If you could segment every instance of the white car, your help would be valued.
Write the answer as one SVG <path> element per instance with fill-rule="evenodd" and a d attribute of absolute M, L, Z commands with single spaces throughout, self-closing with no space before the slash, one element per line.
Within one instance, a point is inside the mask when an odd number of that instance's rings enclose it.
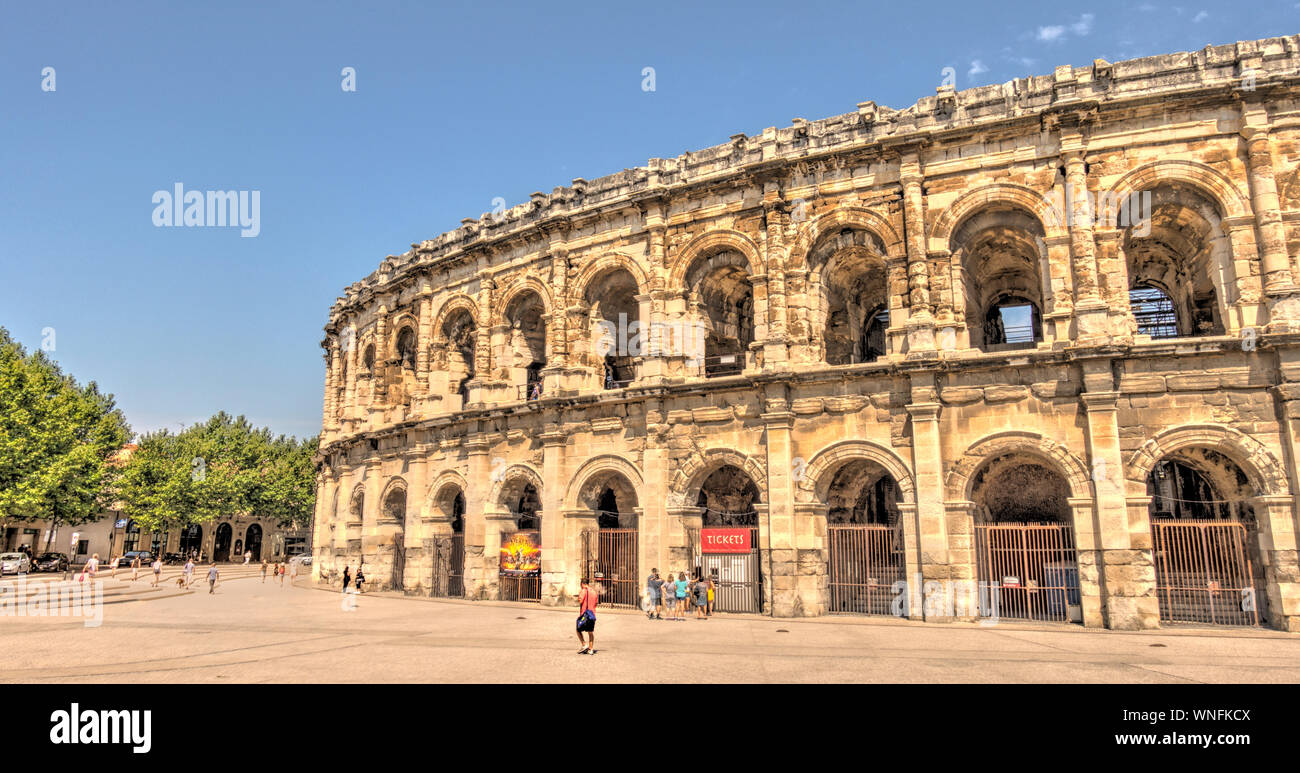
<path fill-rule="evenodd" d="M 31 560 L 26 554 L 17 552 L 0 554 L 0 575 L 7 574 L 25 574 L 31 572 Z"/>

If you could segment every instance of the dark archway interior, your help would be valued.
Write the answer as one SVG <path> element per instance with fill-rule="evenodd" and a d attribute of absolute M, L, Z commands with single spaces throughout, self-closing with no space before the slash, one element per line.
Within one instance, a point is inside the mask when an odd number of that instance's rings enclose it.
<path fill-rule="evenodd" d="M 1147 206 L 1135 206 L 1137 222 L 1127 223 L 1123 243 L 1131 290 L 1135 292 L 1141 288 L 1155 288 L 1169 299 L 1169 308 L 1163 326 L 1156 327 L 1152 337 L 1219 335 L 1225 331 L 1213 280 L 1216 265 L 1215 250 L 1227 250 L 1217 208 L 1209 199 L 1192 189 L 1175 185 L 1162 185 L 1138 195 Z M 1141 333 L 1144 326 L 1142 296 L 1135 304 L 1131 295 L 1131 305 Z"/>
<path fill-rule="evenodd" d="M 710 527 L 756 527 L 758 523 L 757 511 L 754 506 L 761 503 L 759 491 L 752 478 L 736 466 L 727 464 L 720 467 L 711 473 L 702 484 L 697 501 L 697 507 L 705 508 L 703 524 Z"/>
<path fill-rule="evenodd" d="M 637 298 L 638 290 L 634 277 L 626 269 L 616 268 L 601 275 L 590 283 L 584 293 L 584 299 L 590 306 L 590 315 L 595 339 L 593 364 L 602 369 L 602 385 L 608 388 L 620 386 L 635 378 L 634 361 L 643 354 L 644 338 L 648 331 L 642 330 L 639 318 L 640 308 Z"/>
<path fill-rule="evenodd" d="M 1029 454 L 1013 452 L 993 458 L 983 465 L 974 477 L 972 487 L 972 499 L 976 505 L 976 521 L 983 523 L 1058 523 L 1064 525 L 1073 525 L 1069 503 L 1070 489 L 1065 479 L 1043 461 Z"/>
<path fill-rule="evenodd" d="M 1162 459 L 1154 466 L 1147 479 L 1147 492 L 1152 498 L 1150 509 L 1153 519 L 1232 520 L 1254 523 L 1254 512 L 1249 500 L 1256 495 L 1247 475 L 1232 461 L 1221 453 L 1205 448 L 1182 449 Z"/>
<path fill-rule="evenodd" d="M 720 375 L 740 372 L 744 368 L 749 347 L 754 340 L 754 317 L 753 288 L 749 278 L 748 264 L 741 254 L 724 250 L 698 262 L 687 273 L 687 285 L 692 303 L 697 304 L 700 310 L 699 320 L 706 326 L 705 347 L 705 375 Z"/>
<path fill-rule="evenodd" d="M 991 209 L 979 213 L 966 220 L 954 233 L 951 242 L 955 261 L 959 259 L 964 275 L 966 320 L 972 346 L 989 351 L 1032 347 L 1042 339 L 1041 317 L 1044 307 L 1041 265 L 1044 253 L 1043 228 L 1037 218 L 1017 209 Z"/>
<path fill-rule="evenodd" d="M 827 520 L 830 524 L 881 525 L 893 526 L 899 524 L 899 512 L 897 506 L 900 498 L 898 484 L 879 464 L 865 460 L 855 460 L 842 465 L 835 473 L 826 494 Z"/>

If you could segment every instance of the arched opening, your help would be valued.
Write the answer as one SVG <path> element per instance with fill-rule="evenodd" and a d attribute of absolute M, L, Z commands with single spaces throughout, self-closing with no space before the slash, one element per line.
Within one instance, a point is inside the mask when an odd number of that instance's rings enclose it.
<path fill-rule="evenodd" d="M 864 459 L 854 459 L 844 463 L 835 470 L 826 489 L 829 591 L 829 612 L 891 616 L 894 612 L 895 584 L 906 579 L 903 532 L 899 511 L 900 491 L 897 482 L 879 463 Z"/>
<path fill-rule="evenodd" d="M 459 598 L 464 596 L 465 534 L 465 519 L 466 507 L 464 494 L 458 485 L 448 484 L 442 486 L 434 498 L 434 509 L 438 517 L 445 520 L 450 532 L 436 533 L 433 539 L 433 568 L 431 590 L 432 596 Z"/>
<path fill-rule="evenodd" d="M 704 327 L 704 368 L 707 377 L 740 373 L 745 367 L 750 346 L 754 341 L 754 300 L 747 259 L 736 251 L 723 251 L 697 261 L 686 274 L 692 320 Z"/>
<path fill-rule="evenodd" d="M 192 524 L 180 530 L 179 551 L 183 557 L 199 559 L 203 548 L 203 528 L 197 524 Z"/>
<path fill-rule="evenodd" d="M 1134 286 L 1129 293 L 1130 308 L 1137 325 L 1137 334 L 1147 335 L 1154 339 L 1172 338 L 1178 336 L 1177 317 L 1172 299 L 1167 292 L 1149 281 L 1144 281 Z"/>
<path fill-rule="evenodd" d="M 230 560 L 231 554 L 231 547 L 233 536 L 233 531 L 230 523 L 222 523 L 217 528 L 215 534 L 213 553 L 213 562 L 225 562 Z"/>
<path fill-rule="evenodd" d="M 381 523 L 396 526 L 387 547 L 381 554 L 388 553 L 389 573 L 389 588 L 402 591 L 405 587 L 405 545 L 404 536 L 407 496 L 406 489 L 402 486 L 394 486 L 385 496 L 381 506 Z"/>
<path fill-rule="evenodd" d="M 1068 622 L 1083 622 L 1069 484 L 1051 463 L 1029 452 L 1010 452 L 987 460 L 972 478 L 971 498 L 974 503 L 976 564 L 979 583 L 981 613 L 987 616 Z"/>
<path fill-rule="evenodd" d="M 505 311 L 507 330 L 506 350 L 503 361 L 508 369 L 508 377 L 520 392 L 519 398 L 529 400 L 538 399 L 542 392 L 541 370 L 547 366 L 547 336 L 545 307 L 540 296 L 535 291 L 520 294 L 511 300 Z"/>
<path fill-rule="evenodd" d="M 404 324 L 398 331 L 395 341 L 391 363 L 386 367 L 387 399 L 391 405 L 410 405 L 413 395 L 417 391 L 416 360 L 416 334 L 414 328 Z"/>
<path fill-rule="evenodd" d="M 954 257 L 963 271 L 965 318 L 972 346 L 987 351 L 1032 348 L 1043 339 L 1042 316 L 1044 305 L 1042 266 L 1045 256 L 1044 231 L 1039 220 L 1017 209 L 993 209 L 983 211 L 969 218 L 954 233 L 951 241 Z"/>
<path fill-rule="evenodd" d="M 868 232 L 846 228 L 834 237 L 825 239 L 810 256 L 810 262 L 820 279 L 817 291 L 822 339 L 823 358 L 828 364 L 835 365 L 869 362 L 886 354 L 885 330 L 889 320 L 887 303 L 886 270 L 882 245 Z"/>
<path fill-rule="evenodd" d="M 601 583 L 605 589 L 601 602 L 619 606 L 635 607 L 639 605 L 641 585 L 638 574 L 638 550 L 637 497 L 634 486 L 621 472 L 609 471 L 587 480 L 578 496 L 579 504 L 597 513 L 597 529 L 585 531 L 583 535 L 584 575 Z"/>
<path fill-rule="evenodd" d="M 500 600 L 539 601 L 541 594 L 541 504 L 539 491 L 533 483 L 519 476 L 508 481 L 502 489 L 500 504 L 505 507 L 514 519 L 514 531 L 501 534 L 501 555 L 498 582 Z"/>
<path fill-rule="evenodd" d="M 761 504 L 760 493 L 754 480 L 738 466 L 724 464 L 709 474 L 701 485 L 696 505 L 701 509 L 703 526 L 698 535 L 692 535 L 695 573 L 714 582 L 715 589 L 715 610 L 723 612 L 761 613 L 763 605 L 760 540 L 757 507 Z"/>
<path fill-rule="evenodd" d="M 359 486 L 355 489 L 349 505 L 346 527 L 347 553 L 351 555 L 359 556 L 361 551 L 361 533 L 363 524 L 365 499 L 364 494 L 364 489 Z"/>
<path fill-rule="evenodd" d="M 1247 475 L 1227 456 L 1208 448 L 1191 447 L 1169 454 L 1155 464 L 1147 479 L 1156 578 L 1161 621 L 1227 625 L 1258 625 L 1267 621 L 1265 568 L 1260 554 L 1257 524 L 1252 501 L 1257 494 Z"/>
<path fill-rule="evenodd" d="M 245 535 L 245 550 L 252 553 L 251 561 L 261 561 L 262 538 L 263 534 L 261 525 L 255 524 L 251 524 L 248 528 Z"/>
<path fill-rule="evenodd" d="M 462 408 L 469 400 L 468 382 L 476 377 L 475 351 L 477 338 L 477 326 L 471 313 L 465 309 L 458 309 L 447 316 L 440 328 L 438 342 L 440 346 L 438 360 L 434 365 L 447 373 L 449 391 L 460 396 Z"/>
<path fill-rule="evenodd" d="M 635 279 L 627 269 L 616 268 L 603 273 L 589 283 L 584 292 L 584 300 L 590 306 L 589 315 L 593 354 L 591 361 L 599 374 L 603 389 L 615 389 L 625 387 L 636 378 L 636 364 L 643 353 L 645 331 L 640 320 L 640 305 L 636 298 L 639 292 Z"/>
<path fill-rule="evenodd" d="M 1151 313 L 1151 303 L 1162 306 L 1154 291 L 1164 295 L 1169 303 L 1153 333 L 1153 337 L 1222 335 L 1225 328 L 1215 280 L 1219 273 L 1231 271 L 1230 244 L 1221 227 L 1221 217 L 1217 206 L 1198 191 L 1183 186 L 1164 184 L 1129 198 L 1139 206 L 1127 206 L 1124 211 L 1126 221 L 1122 243 L 1130 286 L 1134 292 L 1143 291 L 1136 304 L 1130 295 L 1132 311 L 1140 331 L 1151 323 L 1143 318 L 1143 312 Z M 1225 275 L 1223 285 L 1231 286 Z"/>
<path fill-rule="evenodd" d="M 404 369 L 414 370 L 416 363 L 416 335 L 414 329 L 409 326 L 403 326 L 397 335 L 395 349 L 395 353 L 399 366 Z"/>

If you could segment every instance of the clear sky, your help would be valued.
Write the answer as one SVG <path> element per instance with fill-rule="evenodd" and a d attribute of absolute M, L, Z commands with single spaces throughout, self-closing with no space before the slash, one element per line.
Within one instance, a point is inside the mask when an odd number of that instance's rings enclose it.
<path fill-rule="evenodd" d="M 4 0 L 0 8 L 0 324 L 28 347 L 39 347 L 53 328 L 53 356 L 70 372 L 115 394 L 136 431 L 189 424 L 222 409 L 291 435 L 310 436 L 319 430 L 324 371 L 319 344 L 332 300 L 384 259 L 492 209 L 497 196 L 514 206 L 529 194 L 724 142 L 730 135 L 848 112 L 865 99 L 900 109 L 933 91 L 952 66 L 958 90 L 1106 58 L 1110 61 L 1298 32 L 1296 3 L 872 3 L 772 2 L 529 3 L 23 2 Z M 155 227 L 153 194 L 179 183 L 187 189 L 260 191 L 260 234 L 244 239 L 238 229 Z M 355 92 L 342 90 L 344 67 L 355 68 Z M 644 67 L 655 67 L 655 91 L 642 90 Z M 54 91 L 43 90 L 46 67 L 54 68 Z"/>

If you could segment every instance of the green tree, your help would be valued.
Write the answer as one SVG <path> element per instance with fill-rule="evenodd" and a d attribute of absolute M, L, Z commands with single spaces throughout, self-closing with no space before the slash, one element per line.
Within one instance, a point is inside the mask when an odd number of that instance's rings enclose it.
<path fill-rule="evenodd" d="M 269 430 L 256 428 L 243 416 L 233 417 L 223 412 L 175 434 L 164 430 L 145 435 L 122 476 L 119 495 L 127 515 L 149 530 L 203 523 L 237 514 L 269 518 L 283 526 L 308 523 L 313 513 L 315 493 L 315 453 L 318 441 L 273 436 Z"/>
<path fill-rule="evenodd" d="M 130 430 L 113 397 L 100 392 L 94 381 L 83 386 L 62 371 L 42 350 L 28 354 L 0 327 L 0 519 L 24 521 L 50 519 L 51 535 L 60 524 L 79 525 L 97 517 L 112 504 L 115 481 L 122 470 L 114 458 L 130 437 Z"/>

